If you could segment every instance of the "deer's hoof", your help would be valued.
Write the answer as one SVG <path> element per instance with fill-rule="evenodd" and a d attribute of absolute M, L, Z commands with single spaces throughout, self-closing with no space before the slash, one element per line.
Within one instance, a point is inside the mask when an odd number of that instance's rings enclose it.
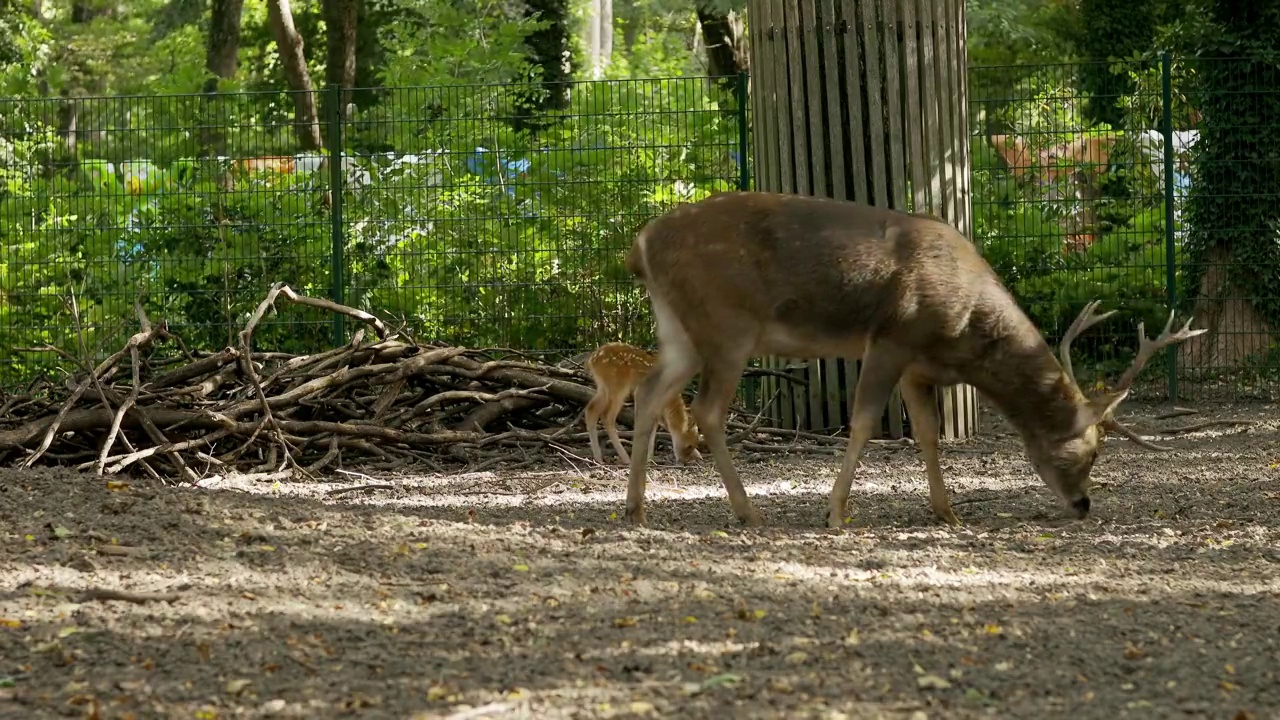
<path fill-rule="evenodd" d="M 625 513 L 625 517 L 626 521 L 635 526 L 642 527 L 646 525 L 646 514 L 643 507 L 632 508 L 628 507 Z"/>
<path fill-rule="evenodd" d="M 940 508 L 936 507 L 932 510 L 938 519 L 947 524 L 954 527 L 960 527 L 962 524 L 950 506 L 945 506 Z"/>

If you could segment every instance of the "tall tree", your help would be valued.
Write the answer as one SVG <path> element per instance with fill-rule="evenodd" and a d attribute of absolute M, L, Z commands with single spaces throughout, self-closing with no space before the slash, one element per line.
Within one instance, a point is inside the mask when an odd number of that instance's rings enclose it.
<path fill-rule="evenodd" d="M 323 11 L 326 28 L 326 85 L 342 88 L 341 105 L 345 116 L 346 109 L 351 100 L 351 88 L 355 86 L 357 70 L 357 31 L 361 8 L 360 0 L 323 0 Z M 325 108 L 327 118 L 333 109 Z"/>
<path fill-rule="evenodd" d="M 570 17 L 569 0 L 525 0 L 525 17 L 542 24 L 527 36 L 526 43 L 529 63 L 540 75 L 540 87 L 532 88 L 517 98 L 517 116 L 513 124 L 517 130 L 531 129 L 547 125 L 543 115 L 549 111 L 566 109 L 569 104 L 569 82 L 573 76 L 572 36 L 569 25 Z"/>
<path fill-rule="evenodd" d="M 267 0 L 268 20 L 273 37 L 278 47 L 286 81 L 293 97 L 295 108 L 295 130 L 300 148 L 304 150 L 317 150 L 322 146 L 322 142 L 314 88 L 306 64 L 303 39 L 296 29 L 289 0 Z"/>
<path fill-rule="evenodd" d="M 234 79 L 238 69 L 238 57 L 244 0 L 212 0 L 210 6 L 210 22 L 206 47 L 206 68 L 212 76 L 206 82 L 204 89 L 207 93 L 216 92 L 219 79 Z"/>
<path fill-rule="evenodd" d="M 613 41 L 613 0 L 586 0 L 586 9 L 584 13 L 583 32 L 583 45 L 587 55 L 586 68 L 592 80 L 602 78 L 611 60 Z"/>
<path fill-rule="evenodd" d="M 1191 366 L 1205 368 L 1240 367 L 1250 358 L 1264 363 L 1280 332 L 1280 244 L 1276 241 L 1280 210 L 1272 193 L 1280 184 L 1280 163 L 1276 163 L 1276 148 L 1280 148 L 1280 96 L 1274 90 L 1280 83 L 1280 0 L 1199 0 L 1187 45 L 1199 55 L 1190 59 L 1195 91 L 1188 96 L 1201 118 L 1195 150 L 1194 179 L 1185 207 L 1189 231 L 1184 248 L 1189 286 L 1182 291 L 1194 298 L 1197 325 L 1211 330 L 1185 344 L 1181 352 Z"/>
<path fill-rule="evenodd" d="M 722 77 L 719 81 L 727 91 L 732 92 L 736 89 L 736 76 L 749 68 L 745 49 L 743 28 L 740 16 L 735 12 L 722 9 L 718 3 L 699 0 L 696 7 L 696 13 L 704 44 L 707 61 L 708 73 L 713 76 Z"/>

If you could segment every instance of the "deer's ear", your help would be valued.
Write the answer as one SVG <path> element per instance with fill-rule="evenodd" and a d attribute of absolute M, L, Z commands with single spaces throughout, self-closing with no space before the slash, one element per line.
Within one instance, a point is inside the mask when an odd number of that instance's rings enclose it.
<path fill-rule="evenodd" d="M 1128 396 L 1129 388 L 1115 393 L 1106 393 L 1088 399 L 1085 405 L 1079 408 L 1076 426 L 1077 433 L 1082 432 L 1088 427 L 1100 424 L 1106 418 L 1111 415 L 1116 408 Z"/>

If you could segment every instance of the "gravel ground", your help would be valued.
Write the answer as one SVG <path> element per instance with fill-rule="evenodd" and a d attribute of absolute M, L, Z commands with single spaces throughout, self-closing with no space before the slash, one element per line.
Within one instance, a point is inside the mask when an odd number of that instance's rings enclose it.
<path fill-rule="evenodd" d="M 930 516 L 922 463 L 912 448 L 875 447 L 855 481 L 851 523 L 839 532 L 820 527 L 839 458 L 803 453 L 737 460 L 746 484 L 769 526 L 757 532 L 737 528 L 711 464 L 651 471 L 648 529 L 631 529 L 619 520 L 625 489 L 622 469 L 552 468 L 526 472 L 368 477 L 338 474 L 325 483 L 269 484 L 216 480 L 199 489 L 163 487 L 141 478 L 114 483 L 70 472 L 5 470 L 0 482 L 0 717 L 191 718 L 971 718 L 1280 718 L 1280 408 L 1254 405 L 1143 425 L 1148 431 L 1226 417 L 1252 420 L 1252 425 L 1213 427 L 1168 440 L 1175 452 L 1154 454 L 1114 437 L 1095 470 L 1094 516 L 1070 522 L 1030 470 L 1015 439 L 988 415 L 982 438 L 944 448 L 944 469 L 962 528 L 941 527 Z M 375 482 L 394 485 L 333 495 L 334 489 Z M 113 599 L 111 591 L 157 595 Z"/>

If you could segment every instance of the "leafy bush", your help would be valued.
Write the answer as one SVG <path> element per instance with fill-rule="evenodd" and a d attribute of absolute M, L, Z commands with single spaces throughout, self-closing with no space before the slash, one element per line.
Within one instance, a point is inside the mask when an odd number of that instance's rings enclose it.
<path fill-rule="evenodd" d="M 674 204 L 737 186 L 738 116 L 718 106 L 708 81 L 693 79 L 578 84 L 570 108 L 538 135 L 511 130 L 512 87 L 385 88 L 378 106 L 357 115 L 342 130 L 345 147 L 371 149 L 343 158 L 339 244 L 345 302 L 400 318 L 419 338 L 537 350 L 575 348 L 617 337 L 646 343 L 652 335 L 642 294 L 621 263 L 635 233 L 644 222 Z M 117 126 L 79 149 L 87 157 L 66 166 L 50 160 L 62 145 L 49 126 L 32 120 L 0 154 L 0 242 L 5 248 L 0 283 L 0 342 L 4 347 L 75 346 L 63 300 L 74 292 L 92 349 L 120 343 L 133 322 L 132 306 L 139 293 L 153 318 L 167 320 L 192 348 L 216 349 L 228 343 L 274 281 L 285 281 L 303 293 L 326 296 L 333 292 L 334 227 L 329 163 L 323 154 L 262 161 L 290 165 L 290 171 L 247 171 L 228 160 L 197 156 L 204 137 L 190 129 L 198 117 L 235 114 L 194 99 L 150 105 L 171 111 L 169 116 L 147 115 L 138 130 Z M 282 307 L 281 317 L 263 324 L 255 337 L 281 350 L 310 351 L 330 341 L 330 321 L 313 312 Z M 260 121 L 271 109 L 254 110 L 251 97 L 233 109 L 257 123 L 241 135 L 233 123 L 221 124 L 222 141 L 238 159 L 278 153 L 288 125 Z M 16 365 L 6 380 L 30 373 L 34 366 Z M 139 146 L 151 151 L 146 158 L 127 152 Z M 41 116 L 27 109 L 8 118 Z"/>

